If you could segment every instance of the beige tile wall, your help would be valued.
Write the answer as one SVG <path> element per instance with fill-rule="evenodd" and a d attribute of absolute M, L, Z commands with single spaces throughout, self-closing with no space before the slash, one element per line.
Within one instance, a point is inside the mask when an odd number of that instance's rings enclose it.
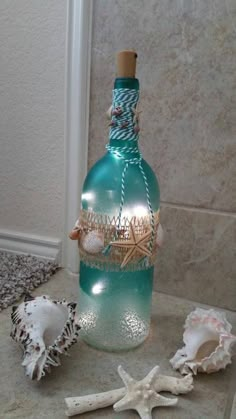
<path fill-rule="evenodd" d="M 161 189 L 162 211 L 162 223 L 166 233 L 166 242 L 160 253 L 156 269 L 155 288 L 164 292 L 219 306 L 236 309 L 236 81 L 236 4 L 234 0 L 100 0 L 95 0 L 92 54 L 89 167 L 103 154 L 108 135 L 107 124 L 104 114 L 111 102 L 111 92 L 115 73 L 114 56 L 119 49 L 135 48 L 139 55 L 137 74 L 141 84 L 142 125 L 140 146 L 145 158 L 151 165 L 158 176 Z"/>

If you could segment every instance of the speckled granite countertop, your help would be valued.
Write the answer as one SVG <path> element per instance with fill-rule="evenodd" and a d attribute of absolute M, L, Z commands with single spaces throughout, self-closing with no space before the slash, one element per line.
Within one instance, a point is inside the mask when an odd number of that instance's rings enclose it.
<path fill-rule="evenodd" d="M 40 419 L 44 418 L 53 419 L 66 419 L 64 397 L 80 395 L 105 391 L 123 386 L 120 378 L 117 373 L 117 366 L 121 363 L 133 377 L 139 379 L 143 378 L 155 365 L 159 365 L 163 374 L 179 376 L 171 367 L 168 360 L 182 344 L 183 323 L 188 313 L 196 307 L 201 305 L 185 300 L 162 294 L 153 293 L 153 310 L 151 334 L 144 344 L 135 350 L 119 354 L 100 352 L 87 346 L 82 341 L 70 349 L 71 357 L 62 359 L 62 366 L 53 369 L 51 374 L 45 377 L 39 382 L 32 382 L 24 376 L 24 372 L 21 366 L 21 351 L 17 344 L 9 337 L 11 324 L 10 319 L 10 308 L 0 313 L 0 364 L 1 368 L 0 379 L 0 419 Z M 166 419 L 236 419 L 236 412 L 232 410 L 234 396 L 236 389 L 236 358 L 233 363 L 224 371 L 210 375 L 199 375 L 194 380 L 194 389 L 191 393 L 180 396 L 178 405 L 174 407 L 158 408 L 153 411 L 153 418 Z M 66 298 L 72 301 L 76 301 L 77 291 L 77 278 L 60 271 L 48 283 L 43 285 L 35 291 L 35 295 L 47 294 L 57 298 Z M 133 410 L 114 414 L 112 407 L 106 409 L 77 416 L 78 418 L 91 419 L 101 418 L 112 419 L 132 419 L 139 418 Z M 233 325 L 233 331 L 236 332 L 236 313 L 226 311 L 227 318 Z"/>

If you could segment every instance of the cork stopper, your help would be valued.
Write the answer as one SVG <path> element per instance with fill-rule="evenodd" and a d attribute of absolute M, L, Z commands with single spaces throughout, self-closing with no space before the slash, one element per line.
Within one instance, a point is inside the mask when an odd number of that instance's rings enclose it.
<path fill-rule="evenodd" d="M 118 52 L 117 57 L 117 77 L 122 77 L 135 78 L 136 69 L 136 65 L 137 53 L 133 50 L 126 50 Z"/>

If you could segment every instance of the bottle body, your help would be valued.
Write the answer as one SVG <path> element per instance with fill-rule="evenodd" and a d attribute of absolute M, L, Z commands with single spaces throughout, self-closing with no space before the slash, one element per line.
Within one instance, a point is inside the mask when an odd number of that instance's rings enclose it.
<path fill-rule="evenodd" d="M 113 99 L 113 107 L 116 113 L 110 133 L 110 142 L 107 153 L 97 162 L 89 172 L 85 180 L 82 195 L 80 254 L 81 259 L 80 266 L 79 315 L 81 327 L 81 336 L 89 344 L 100 349 L 114 351 L 131 349 L 142 343 L 148 335 L 149 331 L 151 312 L 151 302 L 153 283 L 153 266 L 156 247 L 156 238 L 159 216 L 160 195 L 158 182 L 154 173 L 146 161 L 142 158 L 137 145 L 137 133 L 133 134 L 135 119 L 138 96 L 138 83 L 127 80 L 119 82 L 119 88 L 115 93 Z M 123 95 L 127 102 L 122 102 Z M 123 116 L 119 113 L 123 108 Z M 124 95 L 122 89 L 125 85 Z M 117 91 L 119 95 L 117 100 Z"/>
<path fill-rule="evenodd" d="M 148 337 L 151 314 L 151 303 L 153 284 L 153 267 L 134 271 L 114 270 L 102 270 L 88 265 L 81 260 L 80 265 L 79 310 L 80 322 L 82 327 L 81 336 L 88 344 L 97 348 L 112 351 L 130 349 L 139 345 Z M 82 208 L 87 211 L 92 211 L 99 214 L 104 213 L 111 216 L 118 216 L 120 201 L 121 180 L 124 161 L 111 154 L 107 153 L 90 171 L 85 181 L 82 196 Z M 148 211 L 147 207 L 145 185 L 137 167 L 133 165 L 128 169 L 126 181 L 126 197 L 123 214 L 132 216 L 137 213 L 145 215 Z M 154 212 L 159 210 L 159 187 L 154 173 L 147 163 L 143 159 L 142 164 L 149 184 L 151 201 Z"/>
<path fill-rule="evenodd" d="M 143 271 L 133 272 L 108 272 L 102 273 L 99 269 L 87 267 L 82 261 L 80 267 L 80 277 L 79 306 L 80 322 L 82 327 L 81 332 L 82 339 L 95 348 L 110 351 L 115 351 L 126 350 L 137 347 L 145 340 L 149 333 L 151 310 L 151 303 L 153 279 L 153 267 Z"/>

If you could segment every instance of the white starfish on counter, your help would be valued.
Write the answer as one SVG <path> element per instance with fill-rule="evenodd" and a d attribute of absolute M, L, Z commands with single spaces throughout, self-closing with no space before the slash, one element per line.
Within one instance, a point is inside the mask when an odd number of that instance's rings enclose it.
<path fill-rule="evenodd" d="M 126 389 L 126 393 L 124 397 L 116 403 L 115 403 L 113 407 L 116 412 L 131 409 L 136 410 L 139 415 L 141 419 L 151 419 L 152 415 L 151 413 L 153 408 L 160 406 L 172 406 L 177 404 L 178 400 L 177 398 L 167 398 L 158 394 L 155 388 L 155 384 L 159 374 L 159 367 L 157 366 L 153 368 L 145 378 L 139 381 L 134 380 L 120 365 L 118 368 L 118 372 L 125 385 Z"/>
<path fill-rule="evenodd" d="M 137 411 L 141 419 L 152 419 L 151 412 L 154 407 L 175 405 L 179 399 L 175 398 L 167 398 L 160 395 L 158 393 L 163 391 L 170 392 L 175 395 L 180 394 L 185 394 L 189 392 L 193 389 L 193 378 L 191 374 L 186 375 L 184 378 L 180 378 L 159 374 L 159 368 L 157 365 L 142 381 L 136 381 L 127 374 L 121 366 L 118 367 L 118 372 L 125 384 L 125 387 L 118 389 L 111 390 L 101 393 L 88 395 L 77 397 L 70 397 L 65 399 L 67 407 L 66 415 L 70 417 L 76 415 L 103 408 L 113 405 L 115 412 L 128 409 L 133 409 Z"/>

